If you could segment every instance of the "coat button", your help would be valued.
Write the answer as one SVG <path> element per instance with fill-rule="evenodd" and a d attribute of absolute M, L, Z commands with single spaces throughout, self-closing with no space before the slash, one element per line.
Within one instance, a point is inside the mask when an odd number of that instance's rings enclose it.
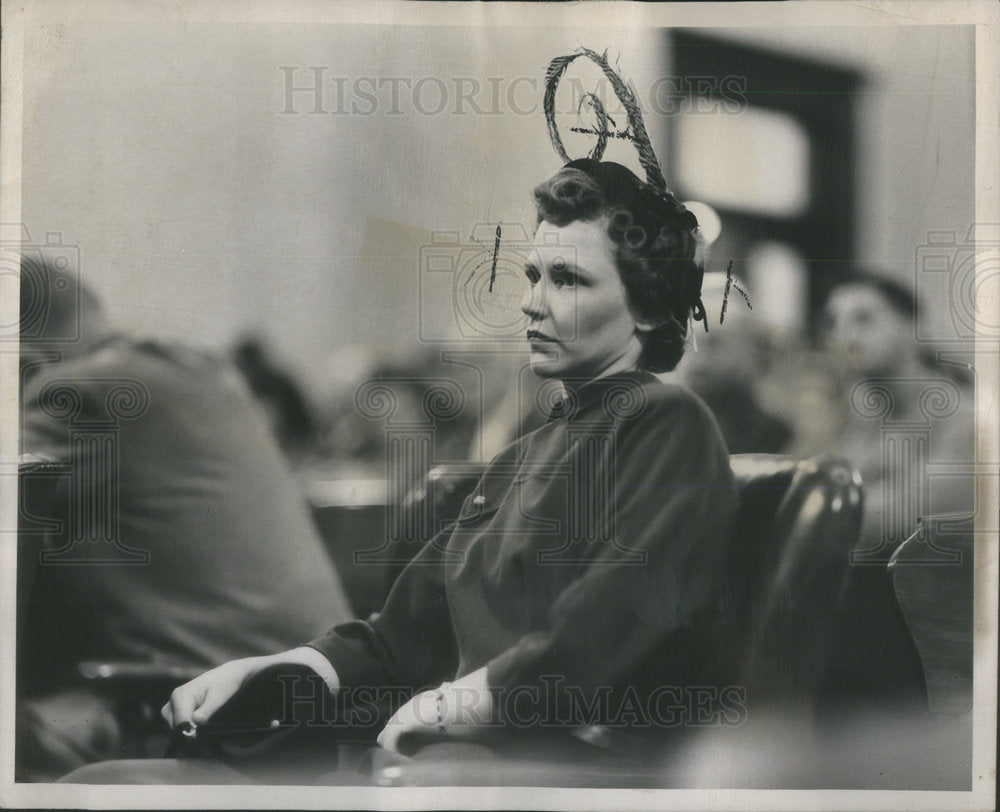
<path fill-rule="evenodd" d="M 473 498 L 473 504 L 481 508 L 486 502 L 485 496 L 479 495 Z"/>

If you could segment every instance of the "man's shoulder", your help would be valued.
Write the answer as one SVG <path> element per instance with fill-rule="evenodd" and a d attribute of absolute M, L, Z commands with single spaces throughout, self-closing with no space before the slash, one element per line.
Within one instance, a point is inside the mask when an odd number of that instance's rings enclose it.
<path fill-rule="evenodd" d="M 42 365 L 24 384 L 21 399 L 25 409 L 32 413 L 40 409 L 43 414 L 54 417 L 65 414 L 88 415 L 93 411 L 106 417 L 109 410 L 136 417 L 146 412 L 146 406 L 155 400 L 165 402 L 188 398 L 197 400 L 198 404 L 223 403 L 234 405 L 246 398 L 238 377 L 223 360 L 209 353 L 183 345 L 156 340 L 138 340 L 116 337 L 75 356 Z"/>
<path fill-rule="evenodd" d="M 97 385 L 109 379 L 150 376 L 161 370 L 173 370 L 189 375 L 217 375 L 224 364 L 220 358 L 205 350 L 176 342 L 150 338 L 138 339 L 122 336 L 114 336 L 93 346 L 83 353 L 63 359 L 53 359 L 52 363 L 43 363 L 30 382 L 36 386 L 58 379 L 67 379 Z"/>
<path fill-rule="evenodd" d="M 40 364 L 24 385 L 22 396 L 26 403 L 34 402 L 42 392 L 50 392 L 55 388 L 69 387 L 81 394 L 107 386 L 107 381 L 129 379 L 134 371 L 122 358 L 118 353 L 111 352 L 107 347 L 102 346 L 79 355 Z"/>

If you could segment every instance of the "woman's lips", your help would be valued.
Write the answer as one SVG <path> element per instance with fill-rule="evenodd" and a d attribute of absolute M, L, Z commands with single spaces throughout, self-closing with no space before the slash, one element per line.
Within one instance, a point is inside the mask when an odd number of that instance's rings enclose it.
<path fill-rule="evenodd" d="M 526 335 L 529 343 L 554 342 L 554 339 L 544 334 L 534 330 L 528 330 Z"/>

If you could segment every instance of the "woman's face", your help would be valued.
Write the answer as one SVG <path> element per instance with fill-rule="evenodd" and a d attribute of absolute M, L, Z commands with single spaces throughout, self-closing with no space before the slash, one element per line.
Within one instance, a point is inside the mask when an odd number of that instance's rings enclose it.
<path fill-rule="evenodd" d="M 529 317 L 528 340 L 532 370 L 540 377 L 587 380 L 634 368 L 642 351 L 641 333 L 650 327 L 633 316 L 627 300 L 626 291 L 616 268 L 613 244 L 605 231 L 605 221 L 576 221 L 560 227 L 544 220 L 538 227 L 525 271 L 529 285 L 521 303 L 521 309 Z"/>

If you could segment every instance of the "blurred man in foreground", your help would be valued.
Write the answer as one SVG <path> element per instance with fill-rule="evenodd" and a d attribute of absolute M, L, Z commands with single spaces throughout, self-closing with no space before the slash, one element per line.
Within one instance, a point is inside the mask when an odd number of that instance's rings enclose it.
<path fill-rule="evenodd" d="M 110 709 L 99 699 L 80 690 L 75 668 L 78 661 L 96 659 L 205 668 L 233 658 L 272 651 L 351 616 L 343 590 L 281 455 L 236 373 L 222 361 L 188 348 L 126 337 L 110 328 L 94 293 L 42 259 L 25 257 L 21 263 L 21 460 L 62 462 L 62 471 L 45 504 L 32 506 L 33 517 L 59 521 L 62 531 L 35 532 L 22 520 L 18 581 L 18 780 L 50 780 L 86 762 L 121 754 L 120 730 Z M 58 296 L 67 286 L 76 286 L 79 297 Z"/>

